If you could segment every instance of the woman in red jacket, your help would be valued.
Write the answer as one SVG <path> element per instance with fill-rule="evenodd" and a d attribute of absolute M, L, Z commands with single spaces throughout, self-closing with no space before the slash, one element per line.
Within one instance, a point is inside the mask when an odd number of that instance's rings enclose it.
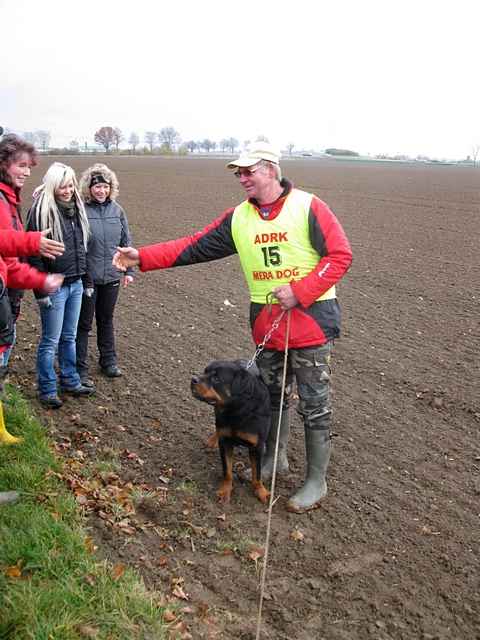
<path fill-rule="evenodd" d="M 36 164 L 36 150 L 33 146 L 14 134 L 9 134 L 2 137 L 0 141 L 0 234 L 4 230 L 24 231 L 20 209 L 20 193 L 25 181 L 30 175 L 31 167 Z M 22 295 L 22 289 L 42 289 L 46 295 L 54 292 L 59 286 L 58 278 L 49 278 L 18 258 L 10 256 L 5 258 L 7 273 L 8 297 L 13 318 L 13 328 L 14 336 L 9 348 L 3 353 L 3 365 L 7 366 L 15 338 L 15 324 L 19 314 Z"/>
<path fill-rule="evenodd" d="M 17 444 L 21 439 L 11 435 L 7 430 L 5 426 L 1 396 L 3 389 L 2 384 L 6 374 L 7 368 L 4 362 L 4 355 L 10 347 L 14 336 L 11 309 L 7 293 L 8 277 L 7 267 L 2 257 L 25 256 L 39 254 L 52 259 L 62 254 L 64 249 L 63 244 L 46 237 L 50 231 L 25 233 L 10 230 L 0 232 L 0 444 Z M 50 277 L 50 282 L 56 282 L 58 287 L 61 283 L 61 276 Z"/>

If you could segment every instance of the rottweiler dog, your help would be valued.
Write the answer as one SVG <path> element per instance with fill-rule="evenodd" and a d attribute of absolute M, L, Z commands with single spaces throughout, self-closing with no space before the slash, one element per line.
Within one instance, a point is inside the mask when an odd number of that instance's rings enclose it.
<path fill-rule="evenodd" d="M 256 364 L 247 369 L 245 360 L 234 361 L 214 361 L 207 366 L 203 374 L 193 376 L 191 380 L 191 390 L 194 397 L 213 406 L 215 413 L 215 423 L 223 471 L 223 480 L 217 492 L 218 499 L 226 504 L 230 501 L 233 483 L 233 448 L 238 445 L 248 447 L 252 476 L 252 487 L 255 495 L 263 503 L 267 502 L 269 495 L 261 480 L 262 457 L 271 422 L 271 409 L 269 393 L 266 385 L 261 378 Z"/>

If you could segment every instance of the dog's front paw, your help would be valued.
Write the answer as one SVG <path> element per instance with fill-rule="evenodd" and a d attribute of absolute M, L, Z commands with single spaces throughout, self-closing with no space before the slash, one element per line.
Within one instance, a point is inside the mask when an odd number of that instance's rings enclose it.
<path fill-rule="evenodd" d="M 266 504 L 267 503 L 270 496 L 270 492 L 260 483 L 260 484 L 254 487 L 254 493 L 257 498 L 264 504 Z"/>
<path fill-rule="evenodd" d="M 232 484 L 224 481 L 219 488 L 217 492 L 217 496 L 220 502 L 225 503 L 229 503 L 230 501 L 232 489 Z"/>
<path fill-rule="evenodd" d="M 215 430 L 215 432 L 209 436 L 206 442 L 206 447 L 209 449 L 213 449 L 218 448 L 218 434 Z"/>

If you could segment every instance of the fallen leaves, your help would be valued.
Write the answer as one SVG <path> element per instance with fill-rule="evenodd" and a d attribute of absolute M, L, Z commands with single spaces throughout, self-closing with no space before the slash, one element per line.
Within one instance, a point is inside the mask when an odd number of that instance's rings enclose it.
<path fill-rule="evenodd" d="M 99 629 L 90 625 L 77 625 L 76 629 L 80 636 L 84 638 L 97 638 L 100 632 Z"/>
<path fill-rule="evenodd" d="M 297 542 L 303 542 L 305 537 L 303 533 L 298 529 L 296 527 L 289 535 L 290 539 L 291 539 Z"/>
<path fill-rule="evenodd" d="M 440 531 L 435 531 L 431 529 L 428 525 L 423 525 L 420 530 L 421 534 L 424 535 L 431 535 L 435 536 L 440 535 Z"/>
<path fill-rule="evenodd" d="M 170 623 L 176 620 L 177 616 L 175 614 L 172 610 L 167 608 L 163 613 L 163 618 L 166 623 Z"/>
<path fill-rule="evenodd" d="M 172 577 L 171 582 L 171 592 L 174 597 L 184 600 L 189 600 L 189 596 L 185 592 L 183 587 L 184 583 L 184 579 L 180 577 Z"/>
<path fill-rule="evenodd" d="M 253 548 L 246 556 L 256 564 L 258 560 L 264 556 L 264 549 L 260 548 Z"/>
<path fill-rule="evenodd" d="M 10 566 L 5 569 L 5 575 L 10 578 L 17 579 L 22 577 L 22 567 L 23 563 L 21 559 L 20 558 L 15 565 Z"/>
<path fill-rule="evenodd" d="M 127 536 L 134 536 L 140 530 L 155 526 L 153 522 L 139 521 L 136 517 L 136 509 L 135 505 L 139 495 L 147 495 L 154 502 L 161 504 L 166 502 L 168 489 L 164 487 L 156 489 L 147 484 L 135 485 L 131 482 L 122 480 L 119 475 L 111 471 L 98 471 L 94 465 L 86 465 L 84 461 L 85 455 L 79 450 L 75 450 L 70 458 L 64 460 L 63 473 L 49 472 L 46 476 L 55 476 L 66 484 L 72 493 L 77 503 L 88 513 L 95 513 L 108 526 Z M 78 442 L 96 442 L 96 437 L 86 430 L 77 432 L 72 439 Z M 126 449 L 122 452 L 125 457 L 138 463 L 144 464 L 138 455 Z M 108 448 L 104 447 L 102 451 L 106 452 Z"/>
<path fill-rule="evenodd" d="M 125 565 L 120 563 L 118 563 L 113 566 L 112 573 L 112 578 L 114 581 L 118 581 L 124 574 L 126 569 Z"/>
<path fill-rule="evenodd" d="M 98 547 L 95 544 L 93 540 L 90 536 L 87 536 L 84 541 L 84 545 L 87 551 L 92 554 L 97 551 Z"/>

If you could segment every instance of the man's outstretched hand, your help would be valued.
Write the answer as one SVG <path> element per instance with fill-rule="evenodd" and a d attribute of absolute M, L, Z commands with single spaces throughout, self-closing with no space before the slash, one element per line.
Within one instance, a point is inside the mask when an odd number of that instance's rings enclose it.
<path fill-rule="evenodd" d="M 136 266 L 140 263 L 138 250 L 132 247 L 117 247 L 117 250 L 113 257 L 112 264 L 118 269 L 125 272 L 127 268 Z"/>

